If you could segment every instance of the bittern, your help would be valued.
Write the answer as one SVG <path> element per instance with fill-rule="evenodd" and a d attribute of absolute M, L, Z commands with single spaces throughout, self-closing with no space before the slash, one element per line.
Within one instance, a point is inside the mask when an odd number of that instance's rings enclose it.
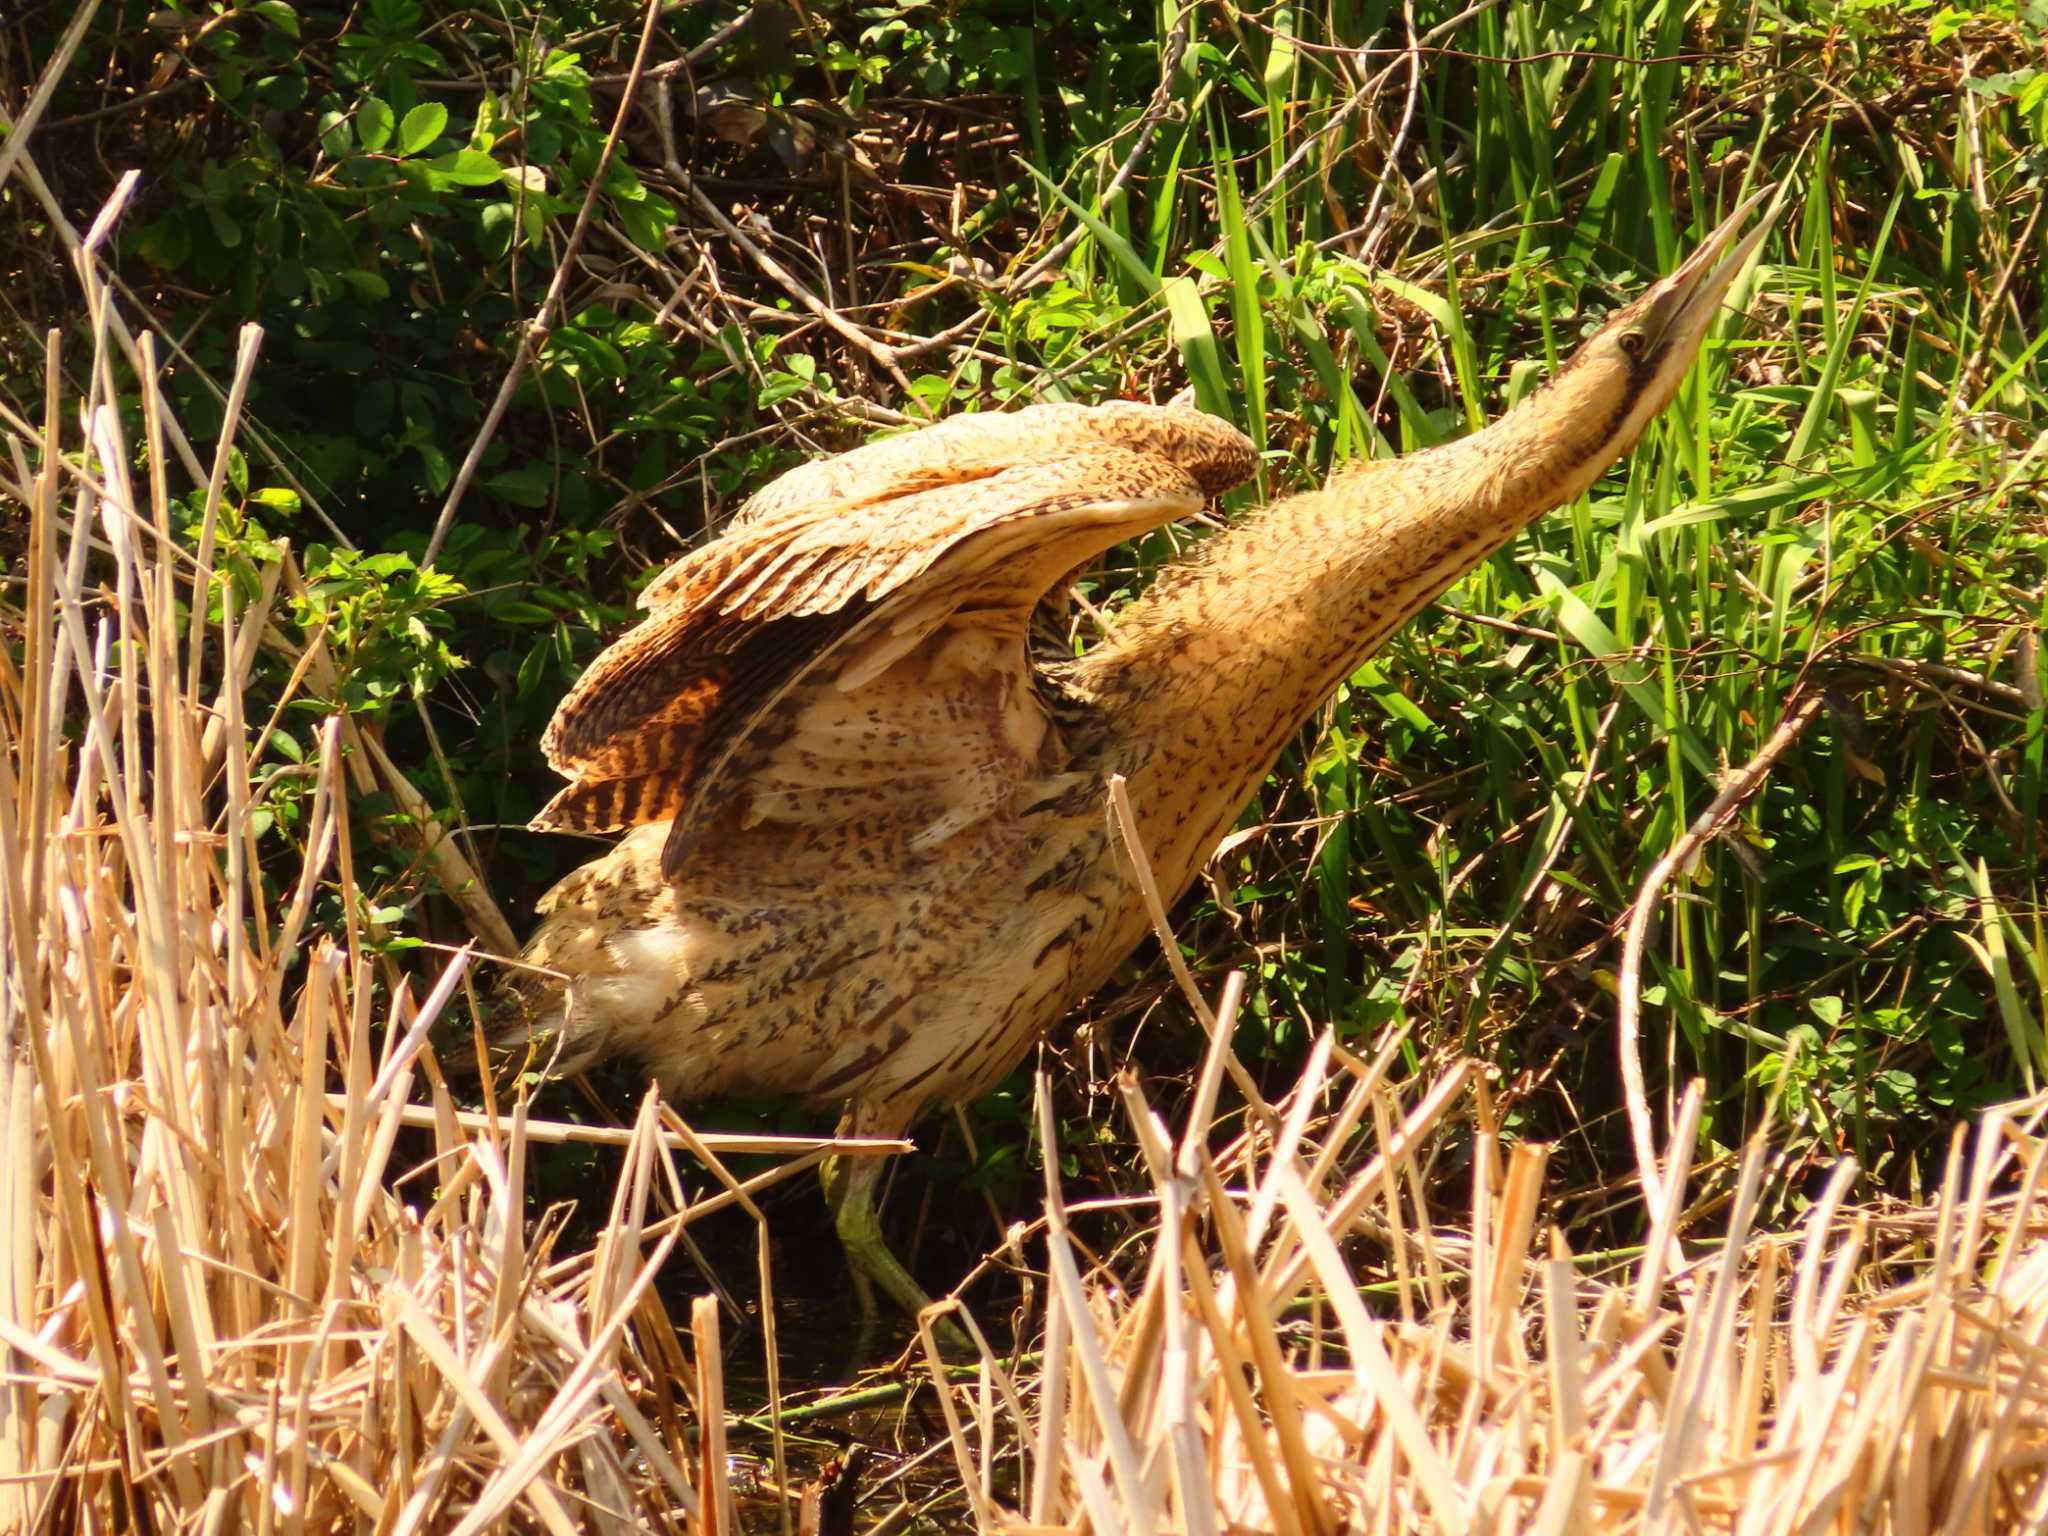
<path fill-rule="evenodd" d="M 1324 486 L 1239 520 L 1161 576 L 1081 658 L 1033 653 L 1032 616 L 1064 578 L 1117 543 L 1187 515 L 1254 472 L 1255 450 L 1230 424 L 1192 410 L 1125 403 L 965 415 L 791 471 L 754 496 L 720 536 L 676 561 L 644 593 L 645 619 L 600 655 L 560 705 L 542 745 L 569 782 L 533 826 L 628 835 L 552 889 L 501 1019 L 501 1038 L 550 1037 L 561 1069 L 626 1052 L 683 1099 L 760 1090 L 843 1104 L 846 1134 L 897 1136 L 925 1106 L 985 1093 L 1142 941 L 1149 925 L 1131 864 L 1104 811 L 1105 782 L 1121 774 L 1163 892 L 1183 893 L 1307 717 L 1397 628 L 1537 516 L 1584 493 L 1670 401 L 1768 220 L 1738 242 L 1752 198 L 1681 266 L 1604 324 L 1546 386 L 1483 431 L 1427 451 L 1339 468 Z M 873 1200 L 874 1160 L 827 1177 L 836 1226 L 856 1271 L 913 1310 L 925 1297 L 882 1242 Z"/>

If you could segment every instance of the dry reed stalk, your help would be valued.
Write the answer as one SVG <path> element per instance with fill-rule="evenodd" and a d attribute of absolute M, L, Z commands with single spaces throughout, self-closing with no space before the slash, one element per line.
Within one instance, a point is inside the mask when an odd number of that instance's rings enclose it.
<path fill-rule="evenodd" d="M 2048 1095 L 1988 1113 L 1967 1155 L 1960 1134 L 1938 1201 L 1928 1210 L 1852 1208 L 1853 1166 L 1842 1165 L 1794 1233 L 1756 1228 L 1770 1169 L 1762 1141 L 1748 1146 L 1720 1229 L 1690 1242 L 1680 1227 L 1701 1100 L 1689 1090 L 1678 1112 L 1676 1150 L 1643 1193 L 1652 1233 L 1632 1273 L 1590 1280 L 1554 1228 L 1538 1242 L 1544 1147 L 1503 1143 L 1472 1063 L 1406 1091 L 1406 1115 L 1374 1065 L 1318 1048 L 1271 1132 L 1259 1123 L 1211 1157 L 1212 1093 L 1200 1087 L 1178 1143 L 1128 1079 L 1122 1095 L 1162 1213 L 1145 1279 L 1080 1268 L 1054 1172 L 1048 1171 L 1046 1346 L 1008 1413 L 975 1415 L 957 1372 L 930 1371 L 977 1522 L 984 1531 L 1122 1533 L 1522 1532 L 1574 1536 L 1605 1532 L 1942 1536 L 2048 1528 Z M 1475 1206 L 1464 1238 L 1402 1210 L 1402 1187 L 1421 1217 L 1422 1160 L 1452 1116 L 1474 1135 Z M 1399 1318 L 1374 1315 L 1361 1292 L 1359 1241 L 1387 1244 Z M 1211 1063 L 1226 1056 L 1232 1007 L 1217 1008 Z"/>
<path fill-rule="evenodd" d="M 205 508 L 196 545 L 174 538 L 171 441 L 183 442 L 158 391 L 153 338 L 137 339 L 133 377 L 117 362 L 121 324 L 94 261 L 127 187 L 77 247 L 94 348 L 78 362 L 84 397 L 67 403 L 57 335 L 51 335 L 42 422 L 0 421 L 0 505 L 29 528 L 20 672 L 0 654 L 0 1532 L 63 1528 L 315 1531 L 734 1529 L 719 1445 L 724 1413 L 715 1305 L 693 1310 L 694 1372 L 645 1388 L 687 1359 L 650 1287 L 685 1225 L 754 1193 L 827 1154 L 899 1150 L 901 1145 L 697 1136 L 652 1102 L 618 1135 L 530 1121 L 523 1098 L 480 1115 L 458 1112 L 422 1050 L 469 964 L 468 950 L 449 959 L 423 999 L 372 960 L 352 878 L 348 799 L 357 770 L 348 722 L 329 719 L 307 770 L 304 865 L 274 894 L 253 823 L 281 782 L 256 764 L 242 686 L 278 625 L 274 569 L 246 608 L 219 563 L 224 468 L 261 337 L 246 332 L 211 473 L 191 476 Z M 527 1242 L 524 1183 L 529 1142 L 574 1137 L 620 1145 L 625 1169 L 598 1249 L 565 1256 Z M 678 1151 L 710 1165 L 727 1188 L 692 1204 L 675 1170 Z M 742 1183 L 717 1163 L 736 1151 L 783 1159 Z M 686 1457 L 679 1409 L 705 1452 Z M 296 655 L 319 658 L 318 637 L 297 637 Z"/>

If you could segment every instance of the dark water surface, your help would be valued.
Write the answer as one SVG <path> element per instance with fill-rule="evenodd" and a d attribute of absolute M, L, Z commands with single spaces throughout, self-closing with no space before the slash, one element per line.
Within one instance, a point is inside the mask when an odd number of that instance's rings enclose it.
<path fill-rule="evenodd" d="M 887 1306 L 871 1326 L 862 1326 L 842 1251 L 826 1220 L 793 1202 L 782 1202 L 770 1218 L 776 1331 L 791 1530 L 803 1487 L 850 1454 L 859 1458 L 850 1528 L 970 1531 L 974 1526 L 924 1355 L 911 1320 Z M 741 1519 L 750 1532 L 776 1532 L 782 1528 L 759 1297 L 757 1236 L 750 1218 L 712 1219 L 692 1231 L 705 1264 L 743 1316 L 722 1312 L 729 1463 Z M 693 1299 L 711 1290 L 703 1267 L 678 1250 L 660 1284 L 672 1316 L 682 1323 Z M 1000 1305 L 1001 1318 L 976 1313 L 994 1341 L 1007 1342 L 1009 1305 Z M 928 1285 L 947 1280 L 926 1265 L 919 1277 Z"/>

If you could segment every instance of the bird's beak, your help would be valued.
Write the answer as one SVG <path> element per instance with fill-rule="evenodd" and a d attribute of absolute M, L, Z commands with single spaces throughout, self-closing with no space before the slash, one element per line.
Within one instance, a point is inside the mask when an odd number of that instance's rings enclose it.
<path fill-rule="evenodd" d="M 1782 204 L 1785 188 L 1783 184 L 1756 192 L 1742 202 L 1676 270 L 1654 287 L 1650 296 L 1652 313 L 1664 317 L 1660 328 L 1666 356 L 1674 349 L 1688 353 L 1697 348 L 1726 294 L 1772 226 Z M 1738 242 L 1737 235 L 1752 214 L 1767 198 L 1772 201 L 1761 219 Z"/>

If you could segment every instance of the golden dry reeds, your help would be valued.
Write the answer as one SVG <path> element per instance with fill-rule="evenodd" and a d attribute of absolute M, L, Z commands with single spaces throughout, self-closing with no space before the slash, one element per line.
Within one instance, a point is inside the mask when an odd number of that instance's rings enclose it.
<path fill-rule="evenodd" d="M 82 284 L 91 339 L 69 371 L 53 333 L 40 419 L 0 414 L 0 512 L 25 529 L 24 580 L 6 597 L 0 690 L 0 1531 L 733 1531 L 718 1306 L 702 1298 L 676 1327 L 653 1282 L 687 1224 L 817 1162 L 839 1143 L 696 1135 L 651 1097 L 623 1132 L 536 1123 L 523 1100 L 459 1112 L 422 1047 L 469 972 L 467 950 L 410 978 L 385 955 L 354 883 L 349 797 L 376 787 L 407 811 L 416 847 L 487 947 L 508 936 L 476 874 L 362 723 L 330 713 L 302 770 L 267 767 L 243 688 L 265 649 L 286 658 L 293 688 L 329 695 L 332 659 L 275 606 L 296 578 L 288 556 L 242 586 L 216 568 L 230 450 L 261 338 L 246 334 L 217 442 L 195 444 L 163 407 L 152 340 L 130 335 L 95 263 L 127 188 L 84 236 L 52 217 Z M 1700 1099 L 1681 1102 L 1668 1159 L 1645 1183 L 1651 1237 L 1639 1254 L 1591 1262 L 1539 1227 L 1545 1149 L 1503 1139 L 1475 1065 L 1407 1088 L 1324 1037 L 1290 1097 L 1270 1108 L 1228 1051 L 1236 983 L 1212 1013 L 1166 946 L 1213 1044 L 1178 1139 L 1126 1078 L 1122 1097 L 1157 1198 L 1160 1225 L 1141 1277 L 1082 1264 L 1055 1173 L 1046 1186 L 1049 1275 L 1040 1352 L 943 1369 L 928 1316 L 931 1379 L 968 1504 L 980 1528 L 1051 1533 L 1474 1532 L 1986 1533 L 2048 1528 L 2048 1213 L 2042 1205 L 2048 1099 L 1995 1110 L 1955 1148 L 1927 1209 L 1855 1208 L 1846 1164 L 1791 1231 L 1757 1229 L 1774 1168 L 1759 1141 L 1709 1224 L 1683 1229 Z M 571 1252 L 558 1224 L 529 1222 L 524 1187 L 535 1141 L 612 1141 L 624 1165 L 596 1243 Z M 1423 1162 L 1452 1125 L 1470 1129 L 1471 1210 L 1453 1223 L 1431 1205 Z M 303 865 L 272 886 L 260 821 L 286 793 L 304 802 Z M 1226 1072 L 1251 1105 L 1242 1134 L 1217 1151 L 1213 1122 Z M 688 1200 L 675 1154 L 711 1169 L 723 1192 Z M 200 493 L 197 539 L 176 526 L 174 484 Z M 740 1150 L 782 1159 L 744 1183 L 720 1159 Z M 774 1392 L 773 1312 L 764 1227 L 759 1259 Z M 1367 1247 L 1384 1279 L 1359 1284 Z"/>
<path fill-rule="evenodd" d="M 1396 1047 L 1365 1063 L 1322 1038 L 1293 1094 L 1212 1155 L 1212 1120 L 1238 987 L 1233 976 L 1186 1128 L 1177 1141 L 1127 1075 L 1122 1098 L 1159 1202 L 1159 1226 L 1141 1279 L 1079 1266 L 1054 1169 L 1047 1181 L 1049 1270 L 1042 1351 L 1023 1372 L 985 1349 L 976 1381 L 941 1369 L 928 1325 L 924 1338 L 960 1472 L 981 1530 L 1147 1536 L 1254 1531 L 1320 1536 L 1341 1532 L 1736 1533 L 1747 1535 L 1999 1533 L 2048 1529 L 2048 1209 L 2043 1199 L 2048 1097 L 1991 1111 L 1971 1138 L 1958 1131 L 1937 1200 L 1927 1209 L 1858 1210 L 1846 1202 L 1855 1168 L 1844 1162 L 1793 1230 L 1758 1231 L 1759 1198 L 1776 1172 L 1761 1138 L 1744 1151 L 1733 1196 L 1696 1243 L 1680 1234 L 1702 1099 L 1696 1088 L 1681 1101 L 1645 1247 L 1589 1265 L 1536 1226 L 1547 1148 L 1503 1141 L 1477 1064 L 1463 1063 L 1407 1099 L 1386 1077 Z M 1471 1137 L 1472 1205 L 1467 1221 L 1432 1221 L 1421 1163 L 1454 1121 Z M 1357 1241 L 1369 1240 L 1386 1278 L 1369 1307 L 1359 1279 Z M 1040 1090 L 1040 1132 L 1052 1137 L 1049 1097 Z"/>
<path fill-rule="evenodd" d="M 264 766 L 242 688 L 262 647 L 283 648 L 299 686 L 326 665 L 318 636 L 296 636 L 272 605 L 280 566 L 251 598 L 214 568 L 230 448 L 260 337 L 247 333 L 208 473 L 194 474 L 205 508 L 196 542 L 174 533 L 172 435 L 148 335 L 128 347 L 94 257 L 127 188 L 73 249 L 95 343 L 70 372 L 52 332 L 41 422 L 0 415 L 0 507 L 27 529 L 26 584 L 9 603 L 10 646 L 0 650 L 0 988 L 0 1530 L 321 1531 L 734 1529 L 724 1467 L 718 1308 L 698 1302 L 680 1344 L 652 1282 L 687 1224 L 770 1183 L 820 1160 L 835 1144 L 791 1138 L 699 1138 L 650 1097 L 621 1141 L 624 1170 L 596 1244 L 571 1252 L 559 1225 L 529 1223 L 524 1191 L 530 1141 L 605 1134 L 529 1121 L 525 1100 L 458 1114 L 422 1046 L 467 973 L 468 950 L 429 970 L 425 998 L 374 946 L 355 884 L 347 802 L 358 772 L 392 773 L 371 732 L 330 713 L 299 779 Z M 274 890 L 259 859 L 259 818 L 286 787 L 303 794 L 305 864 Z M 715 1171 L 724 1191 L 690 1201 L 675 1166 L 679 1150 Z M 418 818 L 423 856 L 447 879 L 461 855 Z M 740 1150 L 780 1156 L 766 1173 L 738 1182 L 719 1159 Z M 121 411 L 140 397 L 138 442 Z"/>

